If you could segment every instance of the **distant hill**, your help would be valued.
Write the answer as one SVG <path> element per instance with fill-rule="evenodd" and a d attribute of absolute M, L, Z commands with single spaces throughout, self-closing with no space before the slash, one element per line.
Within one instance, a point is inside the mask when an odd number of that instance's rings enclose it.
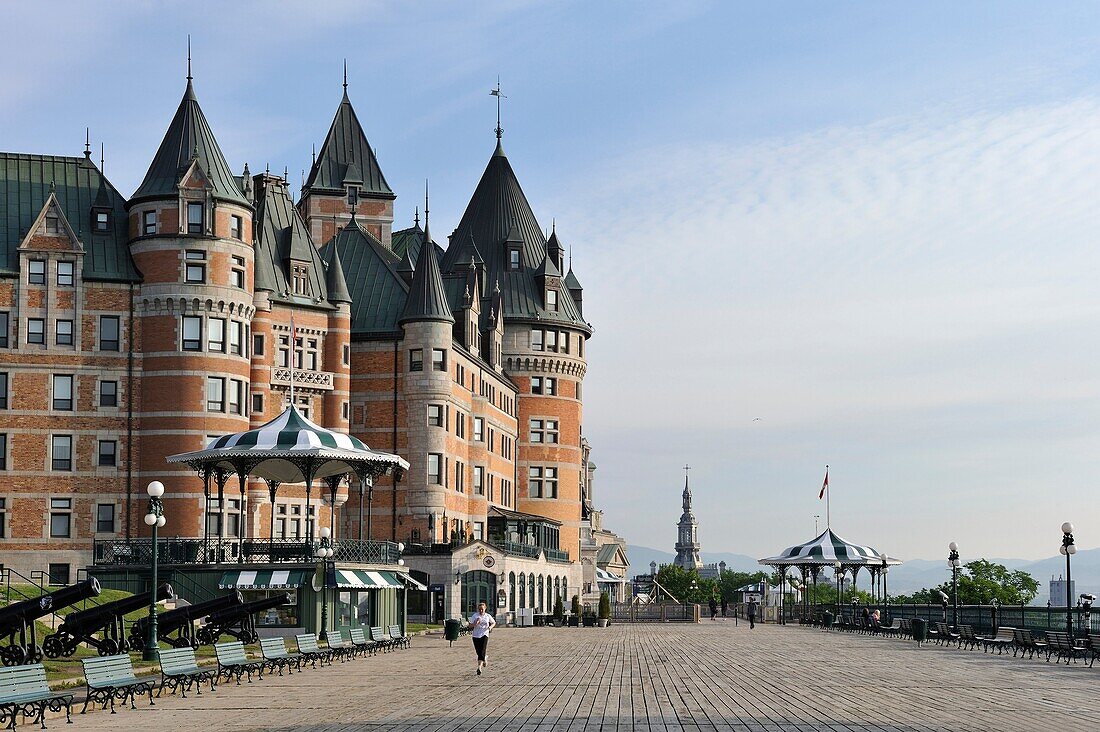
<path fill-rule="evenodd" d="M 910 592 L 936 586 L 950 579 L 945 556 L 942 560 L 912 559 L 890 569 L 887 582 L 889 594 Z M 1065 557 L 1059 555 L 1039 560 L 991 558 L 990 561 L 1004 565 L 1011 570 L 1021 569 L 1030 573 L 1039 583 L 1039 594 L 1034 604 L 1044 604 L 1049 596 L 1049 579 L 1061 577 L 1065 572 Z M 1077 594 L 1089 592 L 1100 595 L 1100 548 L 1079 551 L 1072 559 L 1072 575 Z M 650 561 L 656 561 L 658 565 L 672 563 L 676 554 L 647 547 L 628 545 L 627 553 L 631 563 L 631 574 L 647 573 Z M 727 568 L 733 571 L 754 572 L 761 568 L 756 559 L 743 554 L 703 552 L 701 557 L 705 563 L 727 562 Z M 857 580 L 857 587 L 869 588 L 869 576 L 861 572 Z M 964 562 L 971 558 L 964 557 Z"/>

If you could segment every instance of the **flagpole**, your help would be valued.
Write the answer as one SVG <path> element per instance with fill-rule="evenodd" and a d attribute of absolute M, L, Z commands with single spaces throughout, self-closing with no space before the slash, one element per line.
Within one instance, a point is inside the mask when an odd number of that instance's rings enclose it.
<path fill-rule="evenodd" d="M 831 492 L 830 487 L 826 483 L 827 516 L 827 529 L 831 530 Z M 826 482 L 828 478 L 828 473 L 829 467 L 827 464 L 826 469 Z"/>
<path fill-rule="evenodd" d="M 292 314 L 290 319 L 291 331 L 289 356 L 290 376 L 290 387 L 289 391 L 290 399 L 290 403 L 293 408 L 295 404 L 294 384 L 295 370 L 296 340 L 296 330 Z"/>

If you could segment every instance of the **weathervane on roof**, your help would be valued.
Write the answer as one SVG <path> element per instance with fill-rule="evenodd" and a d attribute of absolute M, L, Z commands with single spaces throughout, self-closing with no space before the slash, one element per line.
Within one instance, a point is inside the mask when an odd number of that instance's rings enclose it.
<path fill-rule="evenodd" d="M 188 34 L 187 39 L 187 77 L 186 77 L 189 82 L 192 81 L 191 56 L 191 41 L 190 34 Z"/>
<path fill-rule="evenodd" d="M 501 126 L 501 99 L 508 97 L 502 94 L 499 75 L 498 77 L 496 88 L 491 90 L 490 94 L 496 98 L 497 114 L 497 124 L 495 130 L 496 136 L 498 140 L 502 138 L 503 129 Z"/>

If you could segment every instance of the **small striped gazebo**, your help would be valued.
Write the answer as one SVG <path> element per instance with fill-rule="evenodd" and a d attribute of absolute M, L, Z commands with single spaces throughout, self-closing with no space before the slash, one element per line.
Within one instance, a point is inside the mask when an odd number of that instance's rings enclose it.
<path fill-rule="evenodd" d="M 326 429 L 304 417 L 294 406 L 289 406 L 282 414 L 258 428 L 220 437 L 206 449 L 169 456 L 166 462 L 187 464 L 203 478 L 205 497 L 209 503 L 211 479 L 216 483 L 220 502 L 226 481 L 233 475 L 238 475 L 243 508 L 246 482 L 249 477 L 262 479 L 268 483 L 272 505 L 280 484 L 304 483 L 308 502 L 315 480 L 325 481 L 331 493 L 330 511 L 334 511 L 336 492 L 342 480 L 353 475 L 358 478 L 361 495 L 365 485 L 372 493 L 374 478 L 391 473 L 399 480 L 410 464 L 397 455 L 373 450 L 360 440 L 350 435 Z"/>

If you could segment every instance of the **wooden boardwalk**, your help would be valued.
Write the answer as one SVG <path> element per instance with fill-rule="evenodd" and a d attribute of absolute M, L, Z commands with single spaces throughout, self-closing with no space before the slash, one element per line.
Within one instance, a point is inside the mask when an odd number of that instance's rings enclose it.
<path fill-rule="evenodd" d="M 745 623 L 705 620 L 697 625 L 622 625 L 604 629 L 497 629 L 491 637 L 488 674 L 476 677 L 471 642 L 465 637 L 452 648 L 437 636 L 415 638 L 412 649 L 238 686 L 224 683 L 217 692 L 189 698 L 167 697 L 112 716 L 102 711 L 76 718 L 75 730 L 138 728 L 153 730 L 375 730 L 459 732 L 639 730 L 701 732 L 705 730 L 857 732 L 1094 730 L 1100 717 L 1100 669 L 1065 665 L 928 646 L 919 650 L 913 642 L 815 631 L 809 628 L 762 626 L 751 632 Z"/>

